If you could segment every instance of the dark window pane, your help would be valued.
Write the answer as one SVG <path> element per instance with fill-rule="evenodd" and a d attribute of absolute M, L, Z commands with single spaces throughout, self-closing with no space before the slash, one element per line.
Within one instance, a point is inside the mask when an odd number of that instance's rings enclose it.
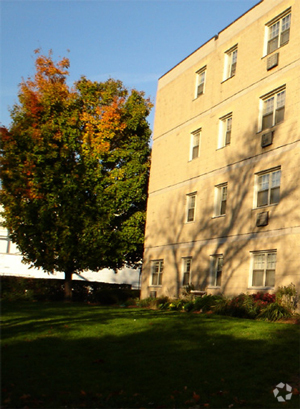
<path fill-rule="evenodd" d="M 203 94 L 204 90 L 204 83 L 202 83 L 198 85 L 197 90 L 197 96 L 199 96 Z"/>
<path fill-rule="evenodd" d="M 190 208 L 192 209 L 188 209 L 188 217 L 187 221 L 190 222 L 188 221 L 193 221 L 194 219 L 194 208 Z"/>
<path fill-rule="evenodd" d="M 263 270 L 255 270 L 253 271 L 252 286 L 263 286 Z"/>
<path fill-rule="evenodd" d="M 277 109 L 275 113 L 275 124 L 277 124 L 283 121 L 284 119 L 284 115 L 285 107 L 280 107 L 282 108 Z"/>
<path fill-rule="evenodd" d="M 231 131 L 227 131 L 226 134 L 225 141 L 225 145 L 226 145 L 230 144 L 231 136 Z"/>
<path fill-rule="evenodd" d="M 273 113 L 270 113 L 265 115 L 264 114 L 262 124 L 262 128 L 265 129 L 269 128 L 273 126 Z"/>
<path fill-rule="evenodd" d="M 224 215 L 226 212 L 226 200 L 222 200 L 224 201 L 221 201 L 221 204 L 220 215 Z"/>
<path fill-rule="evenodd" d="M 216 279 L 216 286 L 221 286 L 221 280 L 222 274 L 222 270 L 218 271 L 217 270 Z"/>
<path fill-rule="evenodd" d="M 265 285 L 267 286 L 274 287 L 275 285 L 275 270 L 267 270 L 266 273 L 266 281 Z"/>
<path fill-rule="evenodd" d="M 258 192 L 257 201 L 257 207 L 263 206 L 268 204 L 268 190 L 264 190 L 266 191 L 262 191 Z"/>
<path fill-rule="evenodd" d="M 188 285 L 189 283 L 189 273 L 185 272 L 183 276 L 183 285 Z"/>
<path fill-rule="evenodd" d="M 194 159 L 198 157 L 199 153 L 199 147 L 198 145 L 193 147 L 192 155 L 192 159 Z"/>
<path fill-rule="evenodd" d="M 289 38 L 290 29 L 288 27 L 288 29 L 284 31 L 281 33 L 280 44 L 281 46 L 286 44 L 287 42 L 288 44 Z"/>
<path fill-rule="evenodd" d="M 236 65 L 238 64 L 234 63 L 231 65 L 231 70 L 230 75 L 231 77 L 235 75 L 236 73 Z"/>
<path fill-rule="evenodd" d="M 271 191 L 270 203 L 272 204 L 279 203 L 280 197 L 280 187 L 275 187 L 277 188 L 272 188 Z"/>
<path fill-rule="evenodd" d="M 268 46 L 268 54 L 271 53 L 278 48 L 278 36 L 275 37 L 270 40 L 269 39 Z"/>
<path fill-rule="evenodd" d="M 162 275 L 161 272 L 158 276 L 158 285 L 162 285 Z"/>
<path fill-rule="evenodd" d="M 157 285 L 158 283 L 158 274 L 154 273 L 153 272 L 152 279 L 152 283 L 153 285 Z"/>

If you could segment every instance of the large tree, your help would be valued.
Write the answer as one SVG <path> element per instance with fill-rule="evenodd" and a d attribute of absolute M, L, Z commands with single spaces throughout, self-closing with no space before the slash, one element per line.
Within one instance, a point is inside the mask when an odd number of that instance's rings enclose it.
<path fill-rule="evenodd" d="M 36 60 L 36 72 L 34 77 L 22 81 L 18 95 L 19 101 L 11 111 L 12 122 L 9 129 L 1 128 L 0 176 L 2 180 L 1 201 L 4 208 L 3 216 L 11 238 L 18 246 L 25 262 L 49 272 L 56 270 L 65 272 L 65 297 L 70 300 L 72 274 L 88 269 L 97 271 L 105 267 L 116 269 L 125 265 L 134 266 L 142 258 L 150 152 L 149 142 L 151 134 L 147 120 L 152 105 L 142 92 L 126 89 L 120 81 L 110 79 L 105 82 L 93 82 L 83 77 L 70 88 L 67 84 L 69 61 L 66 57 L 55 64 L 51 54 L 45 56 L 38 54 Z"/>

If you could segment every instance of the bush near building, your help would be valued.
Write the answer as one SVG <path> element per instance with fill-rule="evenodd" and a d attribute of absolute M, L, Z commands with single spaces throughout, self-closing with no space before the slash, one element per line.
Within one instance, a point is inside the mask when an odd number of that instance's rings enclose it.
<path fill-rule="evenodd" d="M 3 277 L 1 279 L 1 299 L 9 301 L 25 300 L 32 301 L 64 301 L 64 281 L 57 279 L 41 279 L 17 277 Z M 139 297 L 140 291 L 131 289 L 131 285 L 127 284 L 117 284 L 93 282 L 79 281 L 72 281 L 72 297 L 73 301 L 78 302 L 98 303 L 103 305 L 124 304 L 128 299 Z"/>
<path fill-rule="evenodd" d="M 165 310 L 178 311 L 211 313 L 235 317 L 253 319 L 263 319 L 271 321 L 276 321 L 282 319 L 287 319 L 297 315 L 296 313 L 298 298 L 295 286 L 292 282 L 289 286 L 279 287 L 275 294 L 259 292 L 252 294 L 243 294 L 230 298 L 219 295 L 205 295 L 201 297 L 194 297 L 186 294 L 185 298 L 171 300 L 166 297 L 160 297 L 155 299 L 149 298 L 139 301 L 138 305 L 142 307 L 150 307 Z"/>

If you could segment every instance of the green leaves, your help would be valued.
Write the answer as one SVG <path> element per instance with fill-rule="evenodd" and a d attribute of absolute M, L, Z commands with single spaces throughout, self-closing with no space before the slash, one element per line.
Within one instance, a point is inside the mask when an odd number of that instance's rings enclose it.
<path fill-rule="evenodd" d="M 11 232 L 11 237 L 18 245 L 26 262 L 46 270 L 79 271 L 86 269 L 98 270 L 104 267 L 118 268 L 127 263 L 132 265 L 141 259 L 142 255 L 150 156 L 149 144 L 151 133 L 146 118 L 152 106 L 142 92 L 126 90 L 121 81 L 110 79 L 103 83 L 90 81 L 83 77 L 70 89 L 67 84 L 69 61 L 65 58 L 55 64 L 50 53 L 48 57 L 38 55 L 36 62 L 36 72 L 34 78 L 20 83 L 19 102 L 11 112 L 12 124 L 9 130 L 2 128 L 0 146 L 2 156 L 0 174 L 3 185 L 1 196 L 7 226 Z"/>

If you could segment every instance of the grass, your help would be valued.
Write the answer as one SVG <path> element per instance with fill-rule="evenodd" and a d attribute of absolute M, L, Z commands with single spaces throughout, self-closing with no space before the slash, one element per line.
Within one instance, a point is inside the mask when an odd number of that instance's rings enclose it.
<path fill-rule="evenodd" d="M 2 408 L 206 408 L 299 408 L 299 326 L 279 323 L 260 322 L 213 315 L 158 311 L 135 308 L 108 308 L 83 304 L 43 303 L 2 303 Z M 287 383 L 293 387 L 293 397 L 286 403 L 277 402 L 272 391 L 279 382 Z"/>

